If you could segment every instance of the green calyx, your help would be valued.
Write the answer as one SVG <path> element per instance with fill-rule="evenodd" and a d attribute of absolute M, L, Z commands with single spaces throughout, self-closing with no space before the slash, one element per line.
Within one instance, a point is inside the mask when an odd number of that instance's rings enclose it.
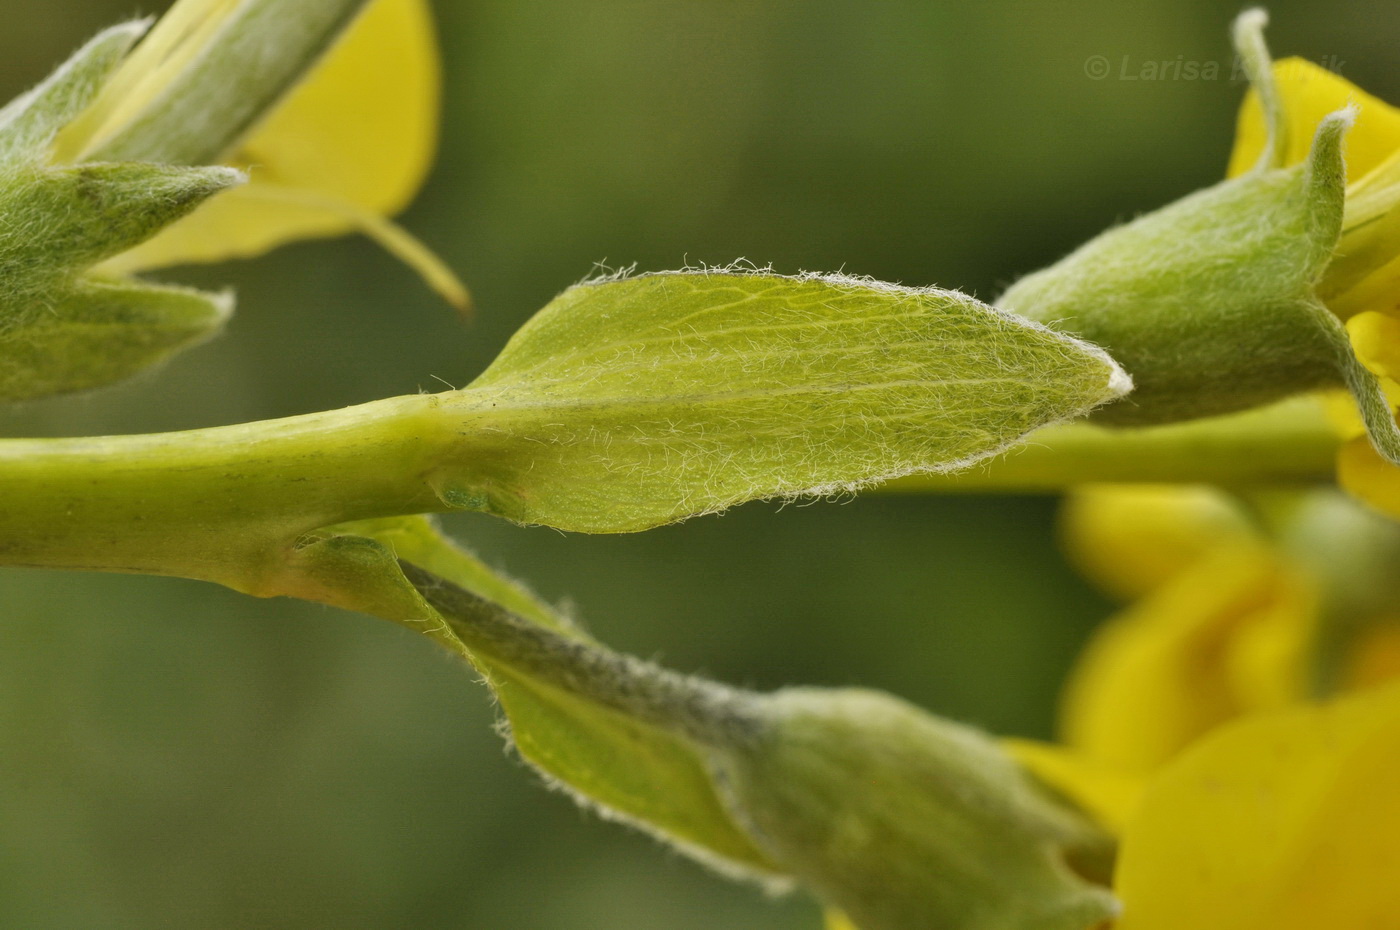
<path fill-rule="evenodd" d="M 1350 118 L 1338 113 L 1321 124 L 1307 162 L 1283 169 L 1265 168 L 1222 183 L 1098 236 L 1057 264 L 1016 282 L 997 305 L 1102 345 L 1132 374 L 1137 388 L 1131 396 L 1098 412 L 1099 421 L 1119 425 L 1152 425 L 1232 412 L 1340 382 L 1334 351 L 1313 290 L 1339 237 L 1344 195 L 1341 138 Z"/>
<path fill-rule="evenodd" d="M 884 692 L 794 687 L 761 698 L 762 736 L 758 740 L 714 750 L 714 769 L 736 820 L 748 828 L 758 845 L 828 904 L 843 911 L 862 930 L 914 930 L 931 926 L 969 929 L 1085 930 L 1117 914 L 1117 903 L 1108 891 L 1075 873 L 1067 863 L 1077 858 L 1108 858 L 1112 843 L 1081 816 L 1044 793 L 993 741 L 978 731 L 935 717 Z"/>
<path fill-rule="evenodd" d="M 222 167 L 192 168 L 140 163 L 49 164 L 48 151 L 57 133 L 89 104 L 124 54 L 144 30 L 144 23 L 118 26 L 99 35 L 42 84 L 0 111 L 0 400 L 17 400 L 91 388 L 126 378 L 215 333 L 232 309 L 228 296 L 95 275 L 91 267 L 142 242 L 222 190 L 242 182 L 242 173 Z"/>
<path fill-rule="evenodd" d="M 1309 155 L 1300 165 L 1281 166 L 1287 125 L 1262 36 L 1264 13 L 1250 10 L 1235 23 L 1235 44 L 1262 102 L 1270 136 L 1257 165 L 1248 174 L 1223 182 L 1098 236 L 1058 263 L 1021 279 L 1006 291 L 997 305 L 1104 346 L 1136 381 L 1133 395 L 1096 412 L 1097 422 L 1118 426 L 1144 426 L 1177 422 L 1253 408 L 1312 389 L 1346 386 L 1356 397 L 1376 446 L 1389 458 L 1400 462 L 1400 441 L 1377 381 L 1357 362 L 1340 322 L 1317 297 L 1317 286 L 1332 261 L 1341 232 L 1346 180 L 1341 144 L 1354 116 L 1348 110 L 1331 114 L 1318 126 Z"/>

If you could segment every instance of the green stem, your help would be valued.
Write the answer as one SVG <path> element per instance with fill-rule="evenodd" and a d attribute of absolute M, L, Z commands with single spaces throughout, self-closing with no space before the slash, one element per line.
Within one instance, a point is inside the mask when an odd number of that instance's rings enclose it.
<path fill-rule="evenodd" d="M 404 576 L 443 618 L 470 651 L 545 682 L 576 697 L 602 705 L 706 746 L 729 748 L 760 738 L 767 723 L 760 695 L 672 671 L 637 658 L 536 624 L 462 587 L 407 562 L 399 562 Z"/>
<path fill-rule="evenodd" d="M 1332 481 L 1339 439 L 1318 397 L 1306 396 L 1250 412 L 1163 426 L 1112 429 L 1078 422 L 1048 427 L 1031 435 L 1025 443 L 992 463 L 952 474 L 919 475 L 890 482 L 882 489 L 899 492 L 1056 492 L 1084 482 L 1177 483 L 1210 483 L 1224 486 L 1301 485 Z"/>
<path fill-rule="evenodd" d="M 240 425 L 164 434 L 89 438 L 0 440 L 0 565 L 150 573 L 209 580 L 252 594 L 280 594 L 288 552 L 306 534 L 332 524 L 389 516 L 488 507 L 491 488 L 530 470 L 529 456 L 509 445 L 517 427 L 504 427 L 502 397 L 489 390 L 394 398 L 335 411 Z M 1200 423 L 1135 430 L 1112 430 L 1076 424 L 1043 431 L 1024 449 L 989 467 L 957 475 L 905 479 L 888 487 L 901 490 L 1051 490 L 1082 481 L 1215 481 L 1220 483 L 1317 481 L 1329 477 L 1337 441 L 1314 399 Z"/>
<path fill-rule="evenodd" d="M 452 509 L 439 498 L 440 482 L 460 477 L 473 444 L 476 398 L 469 392 L 394 398 L 345 409 L 276 420 L 166 434 L 88 438 L 0 440 L 0 564 L 161 574 L 214 581 L 251 594 L 277 593 L 274 577 L 289 547 L 306 532 L 347 520 Z"/>

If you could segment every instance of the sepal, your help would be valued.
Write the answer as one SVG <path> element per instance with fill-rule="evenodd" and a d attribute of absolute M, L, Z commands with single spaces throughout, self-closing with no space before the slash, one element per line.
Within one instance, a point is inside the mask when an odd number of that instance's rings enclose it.
<path fill-rule="evenodd" d="M 48 295 L 45 312 L 0 332 L 0 401 L 13 401 L 91 389 L 125 379 L 161 363 L 174 354 L 216 335 L 232 312 L 232 296 L 130 281 L 81 281 L 66 290 Z"/>

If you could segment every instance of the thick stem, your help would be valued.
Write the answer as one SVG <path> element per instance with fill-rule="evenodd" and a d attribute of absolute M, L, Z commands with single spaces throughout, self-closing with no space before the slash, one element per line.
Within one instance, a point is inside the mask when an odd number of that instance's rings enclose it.
<path fill-rule="evenodd" d="M 394 398 L 340 410 L 248 424 L 155 435 L 0 441 L 0 564 L 163 574 L 213 581 L 257 594 L 267 572 L 276 570 L 284 549 L 306 532 L 345 520 L 446 510 L 434 489 L 434 476 L 464 471 L 472 435 L 473 399 L 469 392 Z"/>

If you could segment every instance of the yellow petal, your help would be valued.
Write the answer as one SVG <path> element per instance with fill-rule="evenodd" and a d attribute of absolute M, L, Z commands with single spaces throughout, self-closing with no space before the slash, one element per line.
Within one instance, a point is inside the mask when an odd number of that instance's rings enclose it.
<path fill-rule="evenodd" d="M 1121 835 L 1141 796 L 1144 781 L 1141 777 L 1116 769 L 1062 746 L 1028 740 L 1008 739 L 1001 742 L 1018 762 L 1043 782 L 1064 795 L 1093 817 L 1099 824 L 1115 835 Z"/>
<path fill-rule="evenodd" d="M 1366 431 L 1354 398 L 1347 390 L 1327 390 L 1320 393 L 1326 416 L 1338 436 L 1346 438 L 1361 436 Z"/>
<path fill-rule="evenodd" d="M 1356 123 L 1347 135 L 1346 156 L 1349 180 L 1360 179 L 1400 149 L 1400 110 L 1369 94 L 1337 75 L 1303 59 L 1289 58 L 1275 62 L 1274 71 L 1288 121 L 1286 163 L 1293 164 L 1304 160 L 1319 122 L 1328 114 L 1353 104 L 1360 108 Z M 1262 152 L 1266 137 L 1263 115 L 1255 92 L 1251 90 L 1247 95 L 1238 116 L 1235 143 L 1229 162 L 1228 176 L 1237 176 L 1249 170 Z"/>
<path fill-rule="evenodd" d="M 1151 771 L 1214 727 L 1242 713 L 1296 699 L 1306 690 L 1308 646 L 1313 632 L 1315 606 L 1311 589 L 1276 555 L 1260 546 L 1236 545 L 1216 551 L 1106 624 L 1082 655 L 1067 684 L 1062 709 L 1062 729 L 1068 745 L 1101 763 L 1132 772 Z"/>
<path fill-rule="evenodd" d="M 843 913 L 833 910 L 827 910 L 825 913 L 825 930 L 858 930 Z"/>
<path fill-rule="evenodd" d="M 1304 697 L 1309 691 L 1312 653 L 1317 605 L 1296 579 L 1281 578 L 1278 588 L 1289 590 L 1289 595 L 1279 593 L 1277 599 L 1237 628 L 1222 659 L 1222 673 L 1234 698 L 1238 714 L 1283 707 Z"/>
<path fill-rule="evenodd" d="M 1364 312 L 1351 317 L 1347 323 L 1347 329 L 1358 358 L 1376 375 L 1394 380 L 1400 379 L 1400 320 L 1386 314 L 1374 312 Z"/>
<path fill-rule="evenodd" d="M 103 87 L 90 107 L 60 133 L 53 146 L 51 157 L 55 163 L 71 163 L 90 159 L 89 155 L 147 107 L 205 47 L 239 5 L 239 0 L 177 0 L 138 46 L 130 53 Z"/>
<path fill-rule="evenodd" d="M 1151 590 L 1198 560 L 1205 553 L 1225 541 L 1248 539 L 1252 534 L 1246 518 L 1237 505 L 1221 491 L 1203 486 L 1102 484 L 1082 486 L 1067 496 L 1060 516 L 1061 544 L 1072 564 L 1109 593 L 1126 600 Z"/>
<path fill-rule="evenodd" d="M 1320 286 L 1320 293 L 1327 306 L 1337 315 L 1348 322 L 1356 316 L 1370 312 L 1387 313 L 1400 313 L 1400 256 L 1390 261 L 1372 264 L 1361 260 L 1363 274 L 1342 276 L 1341 257 L 1330 266 Z M 1367 258 L 1388 248 L 1393 256 L 1400 248 L 1400 212 L 1386 215 L 1384 228 L 1376 226 L 1367 229 L 1383 235 L 1388 233 L 1395 241 L 1376 243 L 1368 248 Z M 1350 246 L 1344 237 L 1343 244 L 1339 249 Z"/>
<path fill-rule="evenodd" d="M 188 262 L 208 262 L 256 255 L 289 241 L 351 232 L 361 227 L 337 202 L 383 217 L 401 210 L 418 190 L 430 166 L 436 148 L 440 71 L 431 12 L 426 0 L 375 0 L 303 83 L 254 131 L 234 161 L 248 168 L 252 182 L 239 197 L 218 198 L 113 265 L 113 270 L 132 271 Z M 300 201 L 259 195 L 259 186 L 304 192 Z"/>
<path fill-rule="evenodd" d="M 1392 930 L 1400 925 L 1400 711 L 1400 687 L 1392 686 L 1319 708 L 1303 708 L 1246 719 L 1219 730 L 1184 754 L 1153 781 L 1125 834 L 1115 885 L 1125 907 L 1117 930 Z"/>
<path fill-rule="evenodd" d="M 1342 233 L 1335 254 L 1318 286 L 1318 293 L 1334 313 L 1347 320 L 1369 312 L 1400 313 L 1400 149 L 1388 161 L 1348 187 Z"/>
<path fill-rule="evenodd" d="M 1400 520 L 1400 467 L 1388 462 L 1377 453 L 1363 435 L 1345 442 L 1338 453 L 1337 475 L 1340 486 L 1354 497 L 1393 519 Z"/>

